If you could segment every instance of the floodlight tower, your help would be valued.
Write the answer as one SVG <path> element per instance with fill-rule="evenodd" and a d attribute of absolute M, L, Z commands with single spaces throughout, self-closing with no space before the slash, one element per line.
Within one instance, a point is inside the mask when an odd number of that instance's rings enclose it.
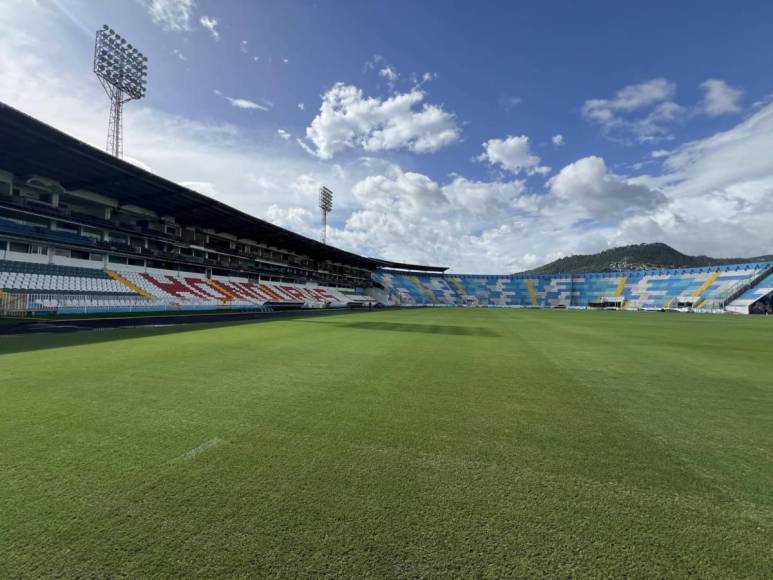
<path fill-rule="evenodd" d="M 107 24 L 96 33 L 94 60 L 94 71 L 110 99 L 110 114 L 106 151 L 119 158 L 123 157 L 122 120 L 124 103 L 144 97 L 146 92 L 147 70 L 147 58 L 112 29 Z"/>
<path fill-rule="evenodd" d="M 323 186 L 320 190 L 319 195 L 319 206 L 322 216 L 322 243 L 326 244 L 327 222 L 327 214 L 332 211 L 333 205 L 333 192 L 326 187 Z"/>

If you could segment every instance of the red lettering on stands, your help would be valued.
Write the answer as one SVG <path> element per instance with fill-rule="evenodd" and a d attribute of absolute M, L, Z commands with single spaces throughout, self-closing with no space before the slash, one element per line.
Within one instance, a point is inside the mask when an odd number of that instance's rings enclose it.
<path fill-rule="evenodd" d="M 303 287 L 301 288 L 297 289 L 303 293 L 311 299 L 315 301 L 319 301 L 319 298 L 311 289 Z"/>
<path fill-rule="evenodd" d="M 234 282 L 226 283 L 228 282 L 218 281 L 216 280 L 215 282 L 229 292 L 234 296 L 238 298 L 247 300 L 252 299 L 256 299 L 263 300 L 263 298 L 254 294 L 247 289 L 241 287 L 238 283 Z"/>
<path fill-rule="evenodd" d="M 146 273 L 141 273 L 141 276 L 165 292 L 175 297 L 181 298 L 185 298 L 185 295 L 191 295 L 198 298 L 213 298 L 210 296 L 201 294 L 199 291 L 184 284 L 178 279 L 171 276 L 166 276 L 167 280 L 158 280 Z"/>
<path fill-rule="evenodd" d="M 295 300 L 305 301 L 306 299 L 303 293 L 296 288 L 287 286 L 280 286 L 279 288 Z"/>
<path fill-rule="evenodd" d="M 228 298 L 229 297 L 215 288 L 208 285 L 205 280 L 187 277 L 185 281 L 187 285 L 204 295 L 211 298 L 216 299 Z"/>
<path fill-rule="evenodd" d="M 276 301 L 283 302 L 287 301 L 287 299 L 277 292 L 278 289 L 272 288 L 264 284 L 260 284 L 259 289 L 266 294 L 271 297 L 272 300 Z"/>
<path fill-rule="evenodd" d="M 319 294 L 327 300 L 336 301 L 337 299 L 336 297 L 330 294 L 323 288 L 318 288 L 317 290 Z"/>

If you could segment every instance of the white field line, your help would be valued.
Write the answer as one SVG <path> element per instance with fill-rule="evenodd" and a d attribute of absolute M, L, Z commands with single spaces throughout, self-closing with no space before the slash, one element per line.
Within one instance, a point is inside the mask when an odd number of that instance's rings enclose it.
<path fill-rule="evenodd" d="M 189 450 L 171 461 L 172 463 L 176 463 L 188 461 L 194 458 L 205 451 L 224 442 L 220 437 L 215 437 L 194 448 Z"/>

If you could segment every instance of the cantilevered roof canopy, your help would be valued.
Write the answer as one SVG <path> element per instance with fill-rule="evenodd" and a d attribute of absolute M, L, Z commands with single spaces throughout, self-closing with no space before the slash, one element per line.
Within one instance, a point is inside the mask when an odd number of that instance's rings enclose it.
<path fill-rule="evenodd" d="M 448 268 L 405 264 L 362 256 L 330 246 L 259 219 L 197 192 L 146 171 L 76 139 L 11 107 L 0 102 L 0 167 L 20 176 L 38 175 L 55 179 L 67 190 L 83 189 L 114 198 L 124 205 L 137 205 L 151 210 L 162 216 L 173 216 L 181 225 L 209 228 L 308 256 L 320 261 L 328 260 L 353 266 L 371 269 L 386 267 L 421 271 L 442 272 Z"/>

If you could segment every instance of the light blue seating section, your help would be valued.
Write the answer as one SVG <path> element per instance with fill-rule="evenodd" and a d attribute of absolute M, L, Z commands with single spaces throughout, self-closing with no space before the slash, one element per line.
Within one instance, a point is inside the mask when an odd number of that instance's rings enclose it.
<path fill-rule="evenodd" d="M 437 278 L 429 280 L 425 287 L 428 288 L 438 303 L 452 304 L 459 300 L 459 295 L 455 288 L 445 280 Z"/>
<path fill-rule="evenodd" d="M 384 274 L 384 284 L 388 284 L 393 301 L 403 304 L 410 304 L 417 305 L 432 304 L 436 301 L 431 300 L 421 289 L 421 285 L 429 289 L 431 282 L 430 277 L 426 277 L 422 276 L 418 284 L 413 281 L 407 276 L 398 276 L 394 277 L 389 274 Z"/>
<path fill-rule="evenodd" d="M 731 307 L 736 307 L 733 309 L 746 309 L 748 312 L 748 307 L 758 300 L 772 293 L 773 293 L 773 271 L 763 278 L 756 284 L 749 288 L 735 299 L 731 302 Z"/>
<path fill-rule="evenodd" d="M 374 273 L 374 281 L 382 286 L 390 302 L 407 305 L 471 305 L 525 307 L 584 307 L 616 296 L 627 308 L 659 309 L 687 300 L 698 308 L 713 307 L 773 266 L 772 262 L 762 262 L 695 268 L 671 269 L 605 273 L 532 275 L 525 274 L 501 275 L 432 274 L 382 270 Z M 769 278 L 769 285 L 773 286 L 773 278 Z"/>
<path fill-rule="evenodd" d="M 582 305 L 599 302 L 606 297 L 612 297 L 616 292 L 621 280 L 624 276 L 617 273 L 603 273 L 601 274 L 590 274 L 580 275 L 572 278 L 572 303 Z"/>

